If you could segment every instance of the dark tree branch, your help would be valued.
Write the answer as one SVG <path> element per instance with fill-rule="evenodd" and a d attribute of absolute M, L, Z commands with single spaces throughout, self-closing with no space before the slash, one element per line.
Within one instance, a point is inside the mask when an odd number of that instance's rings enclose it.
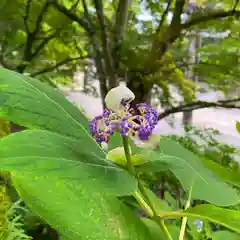
<path fill-rule="evenodd" d="M 209 12 L 204 14 L 200 16 L 194 17 L 182 24 L 181 23 L 181 13 L 183 12 L 184 4 L 184 0 L 176 0 L 175 8 L 174 9 L 174 13 L 170 26 L 163 33 L 159 40 L 157 38 L 153 44 L 152 50 L 150 55 L 149 58 L 151 61 L 148 60 L 147 63 L 151 62 L 152 63 L 152 59 L 156 59 L 158 60 L 156 64 L 152 64 L 150 66 L 147 64 L 149 71 L 146 73 L 152 73 L 157 69 L 158 69 L 159 62 L 162 58 L 170 46 L 181 36 L 181 32 L 182 30 L 187 29 L 195 25 L 220 18 L 223 18 L 233 16 L 240 16 L 240 11 L 235 10 L 235 9 L 228 11 L 219 11 Z"/>
<path fill-rule="evenodd" d="M 160 22 L 157 28 L 156 32 L 157 34 L 160 30 L 162 26 L 163 25 L 167 15 L 170 9 L 170 8 L 172 1 L 173 0 L 168 0 L 167 6 L 162 15 L 161 18 Z"/>
<path fill-rule="evenodd" d="M 27 0 L 26 8 L 26 12 L 24 18 L 24 23 L 26 28 L 26 32 L 29 33 L 30 31 L 28 25 L 28 21 L 30 9 L 31 4 L 32 0 Z"/>
<path fill-rule="evenodd" d="M 235 5 L 234 3 L 233 10 L 235 10 L 236 9 L 239 2 L 239 0 L 236 0 Z"/>
<path fill-rule="evenodd" d="M 209 108 L 219 108 L 236 109 L 240 109 L 240 105 L 236 105 L 235 103 L 240 102 L 240 98 L 235 98 L 237 99 L 223 100 L 215 102 L 198 101 L 175 107 L 173 107 L 164 111 L 158 115 L 158 120 L 160 120 L 172 114 L 173 114 L 186 111 L 193 111 L 198 109 Z"/>
<path fill-rule="evenodd" d="M 180 26 L 181 22 L 181 14 L 182 14 L 184 10 L 184 6 L 186 1 L 184 0 L 176 0 L 174 9 L 173 14 L 172 20 L 170 24 L 170 28 L 175 28 Z"/>
<path fill-rule="evenodd" d="M 105 70 L 108 76 L 109 84 L 111 88 L 116 86 L 117 81 L 116 78 L 114 69 L 112 56 L 111 53 L 109 40 L 108 35 L 108 31 L 106 23 L 105 15 L 104 14 L 103 5 L 101 0 L 94 0 L 95 10 L 96 8 L 97 15 L 101 30 L 101 38 L 104 56 L 105 66 Z"/>
<path fill-rule="evenodd" d="M 31 77 L 35 77 L 35 76 L 50 72 L 64 65 L 73 61 L 80 60 L 82 60 L 86 58 L 88 56 L 78 56 L 80 57 L 71 58 L 67 58 L 61 61 L 50 67 L 47 67 L 37 72 L 31 74 Z"/>
<path fill-rule="evenodd" d="M 30 5 L 31 1 L 29 0 L 27 3 L 25 20 L 25 24 L 27 29 L 27 37 L 26 44 L 24 52 L 23 59 L 24 63 L 21 63 L 18 67 L 17 65 L 17 69 L 21 74 L 26 69 L 29 63 L 34 57 L 32 52 L 33 50 L 33 46 L 34 42 L 36 39 L 36 37 L 40 30 L 44 15 L 48 9 L 50 5 L 50 2 L 47 0 L 44 5 L 36 21 L 35 29 L 31 32 L 28 27 L 27 22 L 29 14 L 30 9 Z"/>
<path fill-rule="evenodd" d="M 36 57 L 45 46 L 45 45 L 49 43 L 49 41 L 50 41 L 58 35 L 61 30 L 62 29 L 57 29 L 55 32 L 47 37 L 45 37 L 36 49 L 32 54 L 32 59 Z"/>
<path fill-rule="evenodd" d="M 43 18 L 48 9 L 50 5 L 49 1 L 47 0 L 46 1 L 36 21 L 36 23 L 34 31 L 33 30 L 32 34 L 35 38 L 36 36 L 39 32 L 40 31 L 43 20 Z"/>
<path fill-rule="evenodd" d="M 71 11 L 77 8 L 78 4 L 79 4 L 80 0 L 77 0 L 76 3 L 73 4 L 70 10 Z"/>
<path fill-rule="evenodd" d="M 71 20 L 76 22 L 88 32 L 91 32 L 91 29 L 89 27 L 88 21 L 85 21 L 87 20 L 83 17 L 80 17 L 75 14 L 71 12 L 72 11 L 68 9 L 64 6 L 60 4 L 56 1 L 54 1 L 53 5 L 57 10 L 61 12 L 65 15 L 70 19 L 71 19 Z"/>
<path fill-rule="evenodd" d="M 7 62 L 6 62 L 4 58 L 5 58 L 5 53 L 8 43 L 8 41 L 9 31 L 6 31 L 5 35 L 1 43 L 0 56 L 0 64 L 4 67 L 8 69 L 11 69 L 11 65 L 10 67 Z"/>
<path fill-rule="evenodd" d="M 233 9 L 234 10 L 226 11 L 222 11 L 208 12 L 202 16 L 194 17 L 186 22 L 187 23 L 181 24 L 181 29 L 186 29 L 198 24 L 209 21 L 214 20 L 219 18 L 223 18 L 233 16 L 240 16 L 240 11 Z"/>

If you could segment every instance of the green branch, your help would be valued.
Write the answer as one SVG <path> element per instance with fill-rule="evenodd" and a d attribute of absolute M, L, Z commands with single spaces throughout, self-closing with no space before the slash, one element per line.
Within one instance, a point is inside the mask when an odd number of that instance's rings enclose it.
<path fill-rule="evenodd" d="M 186 232 L 187 221 L 187 217 L 183 217 L 180 231 L 179 240 L 184 240 L 185 230 Z M 184 210 L 187 210 L 191 205 L 191 200 L 192 188 L 192 184 L 191 187 L 190 186 L 188 197 Z"/>

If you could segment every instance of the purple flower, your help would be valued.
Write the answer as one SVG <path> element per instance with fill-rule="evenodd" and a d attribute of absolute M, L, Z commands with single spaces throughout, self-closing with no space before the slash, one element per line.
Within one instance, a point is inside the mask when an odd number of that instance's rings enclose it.
<path fill-rule="evenodd" d="M 123 105 L 121 109 L 115 112 L 108 109 L 104 109 L 103 114 L 95 117 L 89 123 L 89 127 L 91 132 L 93 136 L 97 142 L 108 142 L 111 135 L 116 131 L 120 132 L 121 136 L 128 136 L 136 138 L 136 137 L 143 141 L 148 140 L 150 135 L 151 135 L 153 130 L 157 124 L 158 120 L 157 112 L 146 104 L 142 103 L 137 105 L 136 104 L 136 109 L 130 109 L 129 104 Z"/>

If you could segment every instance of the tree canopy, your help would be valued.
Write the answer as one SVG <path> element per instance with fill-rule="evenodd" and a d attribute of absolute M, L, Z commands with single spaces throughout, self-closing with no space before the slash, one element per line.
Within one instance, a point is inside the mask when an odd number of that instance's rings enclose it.
<path fill-rule="evenodd" d="M 96 77 L 100 82 L 101 94 L 103 98 L 109 89 L 119 84 L 119 81 L 125 81 L 128 87 L 133 90 L 136 96 L 136 102 L 148 101 L 153 94 L 158 98 L 160 105 L 168 109 L 159 118 L 175 112 L 215 106 L 233 108 L 240 99 L 235 97 L 236 91 L 239 87 L 239 49 L 240 13 L 238 1 L 206 1 L 202 0 L 192 2 L 183 0 L 156 1 L 152 0 L 91 1 L 83 0 L 74 1 L 64 0 L 10 0 L 1 4 L 0 17 L 1 30 L 0 35 L 0 64 L 5 67 L 22 73 L 37 77 L 52 84 L 70 82 L 75 71 L 83 71 L 87 65 L 87 59 L 93 60 L 96 68 Z M 201 102 L 196 100 L 196 93 L 200 88 L 198 82 L 207 84 L 204 91 L 219 90 L 225 93 L 234 92 L 229 99 L 214 103 Z M 189 47 L 193 38 L 201 40 L 201 44 L 197 47 L 195 55 L 200 55 L 199 61 L 195 61 L 189 53 Z M 183 97 L 183 103 L 179 103 L 172 94 L 170 86 L 175 86 Z M 190 69 L 198 79 L 197 84 L 187 73 Z"/>

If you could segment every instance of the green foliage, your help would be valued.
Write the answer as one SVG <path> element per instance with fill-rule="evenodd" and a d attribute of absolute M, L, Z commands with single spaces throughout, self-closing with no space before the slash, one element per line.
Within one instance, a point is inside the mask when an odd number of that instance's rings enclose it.
<path fill-rule="evenodd" d="M 19 124 L 21 124 L 29 128 L 45 129 L 75 138 L 85 135 L 89 137 L 84 140 L 88 139 L 86 143 L 94 144 L 94 143 L 88 132 L 87 133 L 88 122 L 84 115 L 79 111 L 77 107 L 71 104 L 61 93 L 34 79 L 28 77 L 24 77 L 18 73 L 14 73 L 3 68 L 0 68 L 0 78 L 1 82 L 0 87 L 2 104 L 1 105 L 1 115 L 7 115 L 9 120 Z M 67 123 L 68 119 L 72 122 L 70 125 Z M 17 98 L 21 95 L 21 101 Z M 97 148 L 96 144 L 93 145 Z M 17 93 L 17 97 L 15 97 Z"/>
<path fill-rule="evenodd" d="M 3 4 L 1 0 L 0 15 L 1 33 L 0 31 L 1 65 L 16 71 L 25 72 L 26 74 L 41 75 L 39 78 L 43 81 L 50 82 L 63 82 L 72 77 L 77 68 L 83 65 L 83 61 L 86 55 L 84 48 L 86 44 L 86 39 L 85 35 L 80 27 L 70 21 L 50 4 L 46 4 L 47 1 L 10 0 Z M 81 38 L 81 44 L 79 41 Z"/>
<path fill-rule="evenodd" d="M 105 156 L 100 152 L 94 152 L 95 143 L 83 149 L 81 147 L 86 143 L 80 139 L 77 140 L 47 131 L 37 130 L 28 130 L 21 133 L 12 134 L 5 138 L 0 142 L 1 148 L 1 163 L 0 170 L 5 171 L 9 171 L 19 173 L 31 173 L 35 172 L 37 176 L 46 174 L 60 177 L 66 180 L 70 179 L 75 183 L 79 184 L 84 181 L 86 186 L 93 186 L 97 183 L 98 188 L 101 192 L 105 188 L 106 192 L 118 195 L 128 194 L 136 189 L 136 181 L 124 170 L 118 168 L 109 161 L 106 161 Z M 98 174 L 98 181 L 96 182 L 95 178 Z M 33 139 L 33 141 L 29 143 L 29 139 Z M 34 148 L 34 152 L 30 151 Z M 50 161 L 47 159 L 53 159 Z"/>
<path fill-rule="evenodd" d="M 151 239 L 166 239 L 166 225 L 173 239 L 177 239 L 182 225 L 177 217 L 183 217 L 205 219 L 203 234 L 192 234 L 195 226 L 190 227 L 189 220 L 184 239 L 201 237 L 210 238 L 230 238 L 236 235 L 225 228 L 239 232 L 239 224 L 230 219 L 238 219 L 239 197 L 239 165 L 232 159 L 237 149 L 217 142 L 212 138 L 212 133 L 199 135 L 205 146 L 194 142 L 188 137 L 177 139 L 184 147 L 166 138 L 161 139 L 159 149 L 152 151 L 140 151 L 131 141 L 133 167 L 136 171 L 133 177 L 124 169 L 106 158 L 106 154 L 88 133 L 88 121 L 81 111 L 71 104 L 58 92 L 33 79 L 2 68 L 0 72 L 0 101 L 1 117 L 6 118 L 1 121 L 0 135 L 4 137 L 0 142 L 0 170 L 11 171 L 16 188 L 27 204 L 34 212 L 58 231 L 63 239 Z M 190 75 L 198 76 L 198 83 L 208 83 L 207 91 L 213 89 L 220 90 L 230 95 L 238 96 L 239 80 L 239 29 L 240 21 L 233 15 L 239 15 L 238 5 L 229 1 L 196 1 L 194 6 L 183 1 L 157 1 L 148 0 L 144 2 L 131 1 L 72 1 L 68 0 L 48 1 L 10 0 L 0 2 L 0 64 L 5 68 L 39 78 L 53 86 L 57 83 L 69 84 L 75 72 L 84 69 L 88 72 L 93 70 L 88 68 L 86 58 L 93 60 L 96 70 L 91 78 L 100 80 L 102 98 L 106 93 L 108 88 L 117 84 L 117 79 L 127 79 L 127 83 L 136 94 L 136 101 L 147 100 L 152 91 L 164 108 L 180 102 L 171 91 L 171 86 L 175 86 L 185 102 L 195 101 L 198 88 Z M 226 37 L 202 37 L 202 45 L 197 50 L 201 57 L 198 63 L 193 62 L 188 52 L 192 37 L 197 39 L 200 32 L 212 34 L 225 31 Z M 121 199 L 132 199 L 137 206 L 144 209 L 149 218 L 141 221 L 124 204 Z M 30 130 L 8 136 L 10 128 L 8 120 L 35 130 Z M 110 139 L 109 150 L 122 146 L 121 138 L 116 134 Z M 111 160 L 122 160 L 127 169 L 127 156 L 112 154 Z M 207 204 L 185 209 L 190 200 L 190 205 L 206 202 L 227 207 L 221 208 Z M 161 200 L 150 189 L 155 184 L 159 185 Z M 210 225 L 209 220 L 225 227 L 215 233 L 214 225 Z M 141 19 L 140 13 L 150 12 L 152 19 Z M 175 218 L 160 222 L 158 215 Z M 188 15 L 187 21 L 180 21 L 183 15 Z M 168 17 L 170 13 L 173 17 L 170 23 Z M 191 193 L 191 199 L 186 201 L 187 196 Z M 183 111 L 178 106 L 175 111 Z"/>
<path fill-rule="evenodd" d="M 240 199 L 236 192 L 226 184 L 222 182 L 214 176 L 213 172 L 209 171 L 201 162 L 199 158 L 191 152 L 184 148 L 179 144 L 169 139 L 162 138 L 160 141 L 160 151 L 150 153 L 149 161 L 142 167 L 146 167 L 150 166 L 152 171 L 161 171 L 161 166 L 167 164 L 169 169 L 176 177 L 181 183 L 187 192 L 192 187 L 192 197 L 195 199 L 204 200 L 211 203 L 224 206 L 234 205 L 240 203 Z M 174 152 L 171 150 L 174 149 Z"/>
<path fill-rule="evenodd" d="M 84 183 L 83 180 L 81 184 L 73 181 L 67 181 L 60 177 L 49 175 L 51 176 L 34 176 L 34 174 L 21 174 L 21 176 L 17 174 L 14 178 L 15 185 L 20 194 L 33 210 L 50 224 L 58 230 L 61 236 L 72 240 L 81 238 L 96 239 L 140 239 L 148 239 L 147 230 L 141 222 L 130 212 L 128 208 L 115 198 L 105 194 L 97 187 L 92 188 Z"/>
<path fill-rule="evenodd" d="M 6 136 L 0 142 L 0 170 L 11 172 L 12 180 L 17 191 L 31 210 L 44 221 L 57 231 L 62 239 L 129 239 L 133 240 L 158 239 L 176 239 L 185 232 L 185 239 L 196 239 L 193 225 L 188 224 L 187 230 L 178 218 L 185 217 L 190 221 L 197 219 L 204 220 L 204 235 L 214 235 L 208 222 L 220 225 L 227 229 L 240 233 L 240 213 L 237 209 L 239 202 L 239 196 L 237 192 L 231 185 L 238 187 L 239 181 L 236 169 L 224 169 L 216 162 L 208 162 L 201 155 L 187 149 L 175 141 L 167 137 L 161 137 L 158 147 L 154 150 L 137 148 L 131 141 L 132 152 L 118 152 L 116 148 L 121 143 L 118 133 L 113 137 L 108 156 L 89 134 L 87 129 L 88 121 L 80 110 L 67 101 L 58 91 L 36 80 L 2 68 L 0 69 L 1 113 L 12 121 L 32 129 Z M 166 198 L 160 199 L 148 188 L 149 184 L 144 175 L 153 176 L 159 172 L 167 175 L 163 177 L 170 177 L 182 193 L 181 199 L 174 199 L 184 205 L 184 210 L 175 203 L 170 188 L 163 191 Z M 148 218 L 139 218 L 132 212 L 135 208 L 144 210 Z M 113 163 L 118 158 L 128 162 L 123 168 Z M 208 203 L 192 206 L 192 201 L 198 201 Z M 133 170 L 129 168 L 129 158 L 133 158 L 131 164 Z M 135 161 L 141 165 L 135 166 Z M 186 202 L 186 195 L 189 195 Z M 126 141 L 124 146 L 126 150 Z"/>
<path fill-rule="evenodd" d="M 22 240 L 32 239 L 26 235 L 24 231 L 23 224 L 23 220 L 22 215 L 18 213 L 18 211 L 21 207 L 20 206 L 21 200 L 18 201 L 14 203 L 11 202 L 9 198 L 7 193 L 7 189 L 5 185 L 1 184 L 0 189 L 0 239 L 3 240 L 13 240 L 17 239 Z"/>
<path fill-rule="evenodd" d="M 183 212 L 176 213 L 175 217 L 176 216 L 187 216 L 201 218 L 219 224 L 239 233 L 240 233 L 240 228 L 239 223 L 240 213 L 239 211 L 231 210 L 223 208 L 220 208 L 213 205 L 207 204 L 202 204 L 204 205 L 199 205 L 195 207 L 190 208 Z M 164 215 L 167 217 L 168 213 Z M 171 217 L 171 214 L 168 215 Z"/>
<path fill-rule="evenodd" d="M 108 88 L 107 79 L 114 82 L 119 77 L 128 76 L 128 82 L 136 92 L 141 100 L 154 89 L 161 105 L 165 107 L 179 101 L 170 90 L 170 85 L 176 86 L 186 103 L 195 100 L 197 89 L 190 76 L 186 76 L 188 71 L 192 69 L 192 74 L 198 75 L 198 82 L 208 83 L 208 90 L 215 89 L 220 90 L 226 93 L 237 90 L 239 86 L 239 54 L 235 52 L 239 49 L 239 20 L 234 17 L 239 13 L 232 11 L 233 4 L 226 0 L 217 5 L 218 1 L 214 1 L 209 5 L 207 1 L 197 1 L 194 6 L 186 3 L 183 8 L 174 2 L 161 1 L 157 3 L 149 0 L 139 5 L 139 1 L 124 2 L 119 4 L 121 11 L 118 15 L 118 1 L 101 1 L 104 10 L 90 1 L 83 2 L 66 0 L 49 2 L 48 1 L 10 0 L 6 2 L 2 0 L 0 6 L 0 23 L 1 27 L 0 36 L 0 64 L 9 69 L 36 76 L 41 80 L 53 84 L 57 83 L 70 84 L 75 72 L 84 69 L 87 64 L 86 58 L 92 59 L 97 67 L 96 74 L 102 84 L 102 95 L 106 94 L 103 90 Z M 202 46 L 198 47 L 198 51 L 201 55 L 201 61 L 192 65 L 188 51 L 191 36 L 198 37 L 201 32 L 208 33 L 209 37 L 202 37 Z M 180 14 L 188 15 L 187 24 L 181 24 Z M 170 13 L 175 15 L 173 25 L 167 21 L 167 17 Z M 211 35 L 219 32 L 226 33 L 223 37 L 211 37 Z M 117 73 L 116 79 L 112 79 L 111 72 Z M 216 11 L 221 13 L 218 18 L 214 15 Z M 95 11 L 101 14 L 96 16 Z M 207 19 L 205 13 L 210 16 Z M 148 18 L 142 18 L 142 14 Z M 96 78 L 91 76 L 91 80 Z"/>
<path fill-rule="evenodd" d="M 227 182 L 232 185 L 237 187 L 240 188 L 240 179 L 239 170 L 237 171 L 235 171 L 231 169 L 225 167 L 209 159 L 201 159 L 206 167 L 207 167 L 212 170 L 212 172 L 221 179 Z"/>
<path fill-rule="evenodd" d="M 218 231 L 214 233 L 213 236 L 213 240 L 223 240 L 227 239 L 231 240 L 235 240 L 239 239 L 239 235 L 235 233 L 227 231 Z"/>

